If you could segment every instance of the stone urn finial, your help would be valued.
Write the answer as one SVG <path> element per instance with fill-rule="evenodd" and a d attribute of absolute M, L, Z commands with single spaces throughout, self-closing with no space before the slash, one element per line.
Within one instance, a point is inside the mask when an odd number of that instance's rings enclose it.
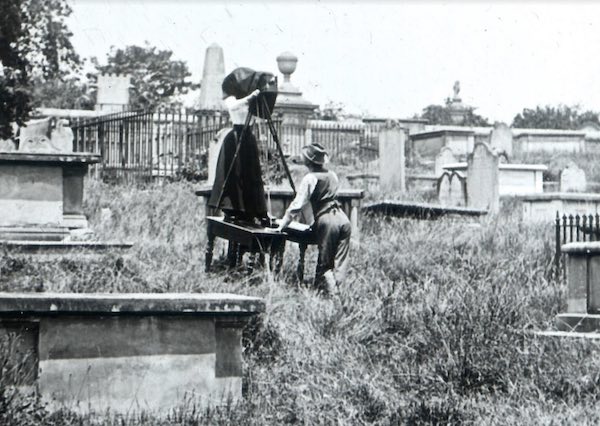
<path fill-rule="evenodd" d="M 290 82 L 290 78 L 291 74 L 295 71 L 298 59 L 293 53 L 287 51 L 280 54 L 276 59 L 278 64 L 278 68 L 280 72 L 284 75 L 284 82 Z"/>

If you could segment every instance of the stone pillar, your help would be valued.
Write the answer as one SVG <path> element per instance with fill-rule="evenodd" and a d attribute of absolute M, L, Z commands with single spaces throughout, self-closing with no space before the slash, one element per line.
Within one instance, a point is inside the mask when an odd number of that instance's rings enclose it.
<path fill-rule="evenodd" d="M 405 146 L 406 134 L 402 128 L 388 124 L 379 134 L 379 157 L 380 179 L 380 186 L 382 190 L 391 191 L 405 191 Z"/>
<path fill-rule="evenodd" d="M 477 143 L 474 148 L 473 152 L 468 156 L 467 175 L 467 197 L 468 207 L 485 210 L 492 214 L 498 213 L 499 207 L 499 162 L 498 155 L 493 152 L 487 143 Z"/>
<path fill-rule="evenodd" d="M 130 100 L 129 91 L 131 84 L 129 75 L 108 74 L 98 75 L 97 90 L 97 98 L 95 108 L 96 111 L 118 112 L 126 110 Z"/>
<path fill-rule="evenodd" d="M 203 110 L 222 111 L 226 109 L 223 102 L 221 85 L 224 79 L 225 75 L 224 57 L 223 50 L 218 44 L 212 43 L 206 50 L 199 98 L 197 102 L 196 109 Z"/>
<path fill-rule="evenodd" d="M 600 332 L 600 242 L 577 242 L 563 245 L 560 250 L 566 255 L 567 301 L 567 312 L 557 315 L 556 320 L 557 327 L 560 331 L 575 332 Z"/>
<path fill-rule="evenodd" d="M 294 155 L 299 155 L 301 147 L 307 144 L 305 133 L 298 133 L 298 129 L 306 129 L 308 120 L 314 116 L 314 112 L 318 105 L 313 104 L 302 96 L 302 92 L 291 82 L 291 75 L 296 69 L 298 59 L 292 52 L 284 52 L 277 57 L 278 70 L 283 74 L 283 82 L 278 82 L 278 95 L 274 109 L 274 113 L 280 117 L 282 121 L 280 139 L 282 146 L 286 146 L 288 151 Z"/>

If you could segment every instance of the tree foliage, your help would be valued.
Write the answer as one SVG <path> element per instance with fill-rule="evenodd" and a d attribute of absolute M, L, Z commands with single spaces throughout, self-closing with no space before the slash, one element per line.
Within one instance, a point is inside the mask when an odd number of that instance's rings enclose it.
<path fill-rule="evenodd" d="M 316 118 L 321 120 L 332 121 L 342 120 L 345 115 L 345 107 L 343 103 L 337 102 L 329 101 L 321 108 L 320 106 L 316 113 Z"/>
<path fill-rule="evenodd" d="M 421 114 L 415 117 L 428 120 L 430 124 L 439 125 L 450 125 L 473 126 L 489 126 L 490 124 L 488 120 L 482 116 L 475 113 L 473 107 L 467 107 L 461 122 L 457 123 L 453 121 L 451 113 L 452 109 L 450 99 L 446 100 L 446 105 L 439 105 L 433 104 L 428 106 L 423 109 Z"/>
<path fill-rule="evenodd" d="M 39 79 L 35 79 L 33 86 L 33 107 L 40 107 L 57 108 L 68 109 L 86 109 L 90 110 L 94 109 L 95 101 L 95 95 L 87 79 L 76 76 L 70 76 L 67 78 L 58 78 L 47 80 Z"/>
<path fill-rule="evenodd" d="M 99 73 L 130 74 L 132 78 L 130 105 L 133 108 L 143 108 L 173 105 L 179 102 L 178 96 L 186 93 L 200 86 L 186 80 L 191 74 L 185 61 L 172 60 L 173 51 L 167 50 L 160 50 L 147 44 L 143 46 L 130 45 L 122 49 L 117 49 L 113 47 L 107 57 L 107 65 L 100 65 L 95 57 L 92 61 Z"/>
<path fill-rule="evenodd" d="M 65 21 L 72 11 L 66 0 L 0 0 L 0 62 L 2 66 L 0 74 L 0 137 L 5 138 L 12 136 L 12 122 L 21 125 L 28 118 L 32 108 L 33 88 L 33 79 L 47 80 L 61 78 L 80 65 L 80 59 L 75 52 L 70 40 L 72 34 L 66 25 Z"/>
<path fill-rule="evenodd" d="M 579 106 L 568 106 L 564 105 L 552 106 L 547 105 L 543 107 L 538 106 L 534 109 L 524 108 L 523 111 L 515 116 L 512 123 L 512 127 L 519 128 L 563 129 L 578 129 L 587 123 L 591 123 L 600 124 L 598 113 L 590 110 L 582 111 Z"/>

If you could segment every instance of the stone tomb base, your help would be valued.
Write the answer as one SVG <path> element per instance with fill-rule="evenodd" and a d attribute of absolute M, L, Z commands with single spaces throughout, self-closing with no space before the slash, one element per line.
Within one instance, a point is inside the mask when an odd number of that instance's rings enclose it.
<path fill-rule="evenodd" d="M 0 240 L 21 240 L 60 241 L 72 236 L 70 230 L 77 229 L 86 229 L 88 225 L 83 209 L 84 178 L 90 165 L 100 161 L 100 156 L 88 153 L 66 154 L 55 154 L 12 152 L 0 152 Z"/>
<path fill-rule="evenodd" d="M 31 371 L 19 385 L 37 385 L 41 397 L 51 410 L 66 408 L 80 412 L 105 412 L 128 413 L 135 411 L 167 412 L 191 398 L 202 406 L 224 403 L 229 397 L 234 401 L 241 398 L 242 363 L 241 332 L 249 317 L 265 310 L 261 299 L 227 294 L 51 294 L 42 293 L 22 294 L 2 293 L 0 297 L 0 333 L 15 332 L 21 335 L 20 353 L 28 352 L 34 356 L 28 360 Z"/>

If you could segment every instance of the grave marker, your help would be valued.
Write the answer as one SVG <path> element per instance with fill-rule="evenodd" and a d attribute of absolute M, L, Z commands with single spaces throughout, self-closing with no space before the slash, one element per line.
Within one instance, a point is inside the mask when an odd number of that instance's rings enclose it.
<path fill-rule="evenodd" d="M 581 169 L 575 164 L 571 163 L 561 172 L 560 179 L 560 192 L 585 192 L 587 184 L 585 172 Z"/>
<path fill-rule="evenodd" d="M 467 173 L 467 197 L 468 207 L 487 210 L 491 213 L 497 213 L 499 209 L 499 174 L 498 170 L 499 162 L 498 155 L 493 152 L 488 144 L 484 143 L 477 143 L 474 148 L 473 152 L 468 156 Z"/>
<path fill-rule="evenodd" d="M 505 160 L 512 156 L 513 137 L 512 130 L 504 123 L 499 122 L 495 124 L 493 129 L 490 135 L 490 144 L 491 148 L 495 150 L 499 154 L 504 154 Z"/>
<path fill-rule="evenodd" d="M 437 177 L 441 176 L 444 172 L 443 166 L 447 164 L 457 163 L 457 160 L 453 153 L 452 149 L 448 147 L 442 147 L 437 155 L 435 159 L 435 174 Z"/>
<path fill-rule="evenodd" d="M 379 150 L 380 186 L 383 191 L 405 191 L 405 146 L 406 134 L 404 130 L 400 127 L 391 123 L 387 123 L 385 128 L 379 133 Z"/>

